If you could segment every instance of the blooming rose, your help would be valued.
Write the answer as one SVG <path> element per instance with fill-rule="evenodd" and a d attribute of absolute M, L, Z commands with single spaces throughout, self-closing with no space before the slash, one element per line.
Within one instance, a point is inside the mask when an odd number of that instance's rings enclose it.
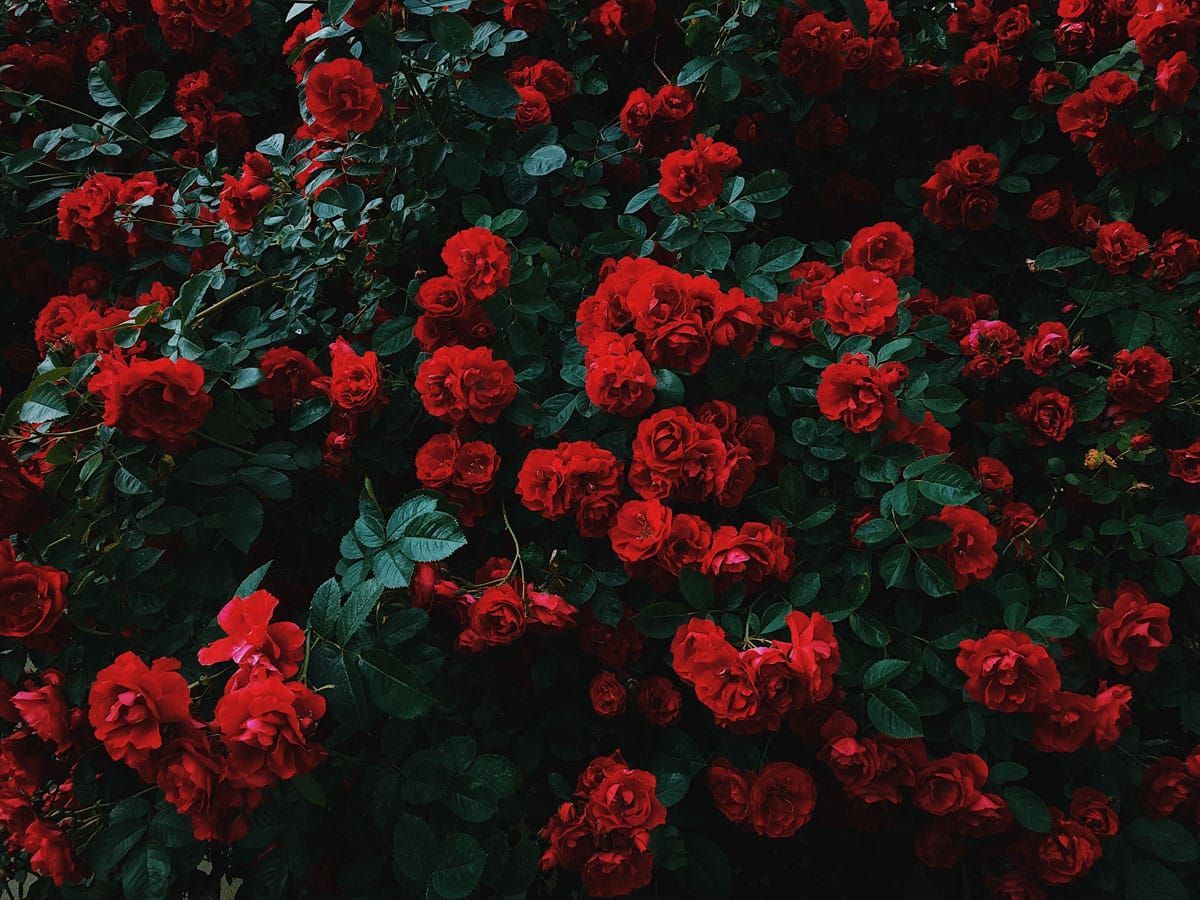
<path fill-rule="evenodd" d="M 1032 392 L 1026 401 L 1019 405 L 1016 411 L 1016 418 L 1026 426 L 1029 441 L 1032 446 L 1044 446 L 1050 443 L 1064 441 L 1075 420 L 1075 410 L 1070 398 L 1058 391 L 1050 388 L 1039 387 Z"/>
<path fill-rule="evenodd" d="M 266 351 L 259 360 L 259 368 L 264 378 L 257 386 L 258 392 L 271 401 L 272 405 L 279 410 L 288 410 L 298 402 L 317 396 L 318 392 L 314 382 L 322 376 L 320 370 L 314 362 L 298 350 L 288 347 L 278 347 Z"/>
<path fill-rule="evenodd" d="M 246 597 L 235 597 L 218 612 L 217 622 L 226 635 L 201 649 L 198 654 L 198 661 L 203 665 L 213 665 L 229 660 L 249 673 L 274 672 L 287 679 L 298 672 L 304 654 L 305 632 L 293 622 L 270 622 L 279 601 L 275 596 L 264 590 L 256 590 Z"/>
<path fill-rule="evenodd" d="M 976 754 L 954 753 L 946 757 L 933 761 L 917 773 L 913 794 L 913 803 L 919 808 L 936 816 L 947 816 L 967 810 L 988 780 L 988 767 L 985 761 Z"/>
<path fill-rule="evenodd" d="M 0 635 L 19 639 L 49 633 L 59 621 L 66 607 L 67 573 L 49 566 L 38 565 L 18 559 L 10 540 L 0 540 Z"/>
<path fill-rule="evenodd" d="M 287 780 L 309 772 L 325 758 L 324 749 L 311 741 L 311 735 L 325 712 L 326 700 L 301 683 L 284 681 L 277 676 L 250 679 L 245 685 L 224 694 L 217 703 L 213 723 L 229 752 L 228 777 L 236 784 L 252 788 L 269 787 L 276 779 Z"/>
<path fill-rule="evenodd" d="M 1164 402 L 1168 397 L 1174 370 L 1169 360 L 1151 347 L 1144 346 L 1132 351 L 1122 350 L 1115 355 L 1113 367 L 1107 382 L 1108 392 L 1113 402 L 1110 411 L 1118 421 L 1146 413 Z"/>
<path fill-rule="evenodd" d="M 914 274 L 914 245 L 911 235 L 895 222 L 885 221 L 860 229 L 853 237 L 843 256 L 843 265 L 846 270 L 856 267 L 874 271 L 893 279 L 910 276 Z"/>
<path fill-rule="evenodd" d="M 1137 257 L 1148 252 L 1150 248 L 1148 239 L 1127 222 L 1117 221 L 1101 225 L 1096 236 L 1096 243 L 1092 253 L 1093 260 L 1112 274 L 1119 275 L 1128 273 Z"/>
<path fill-rule="evenodd" d="M 1003 497 L 1012 491 L 1014 481 L 1011 472 L 1003 461 L 992 457 L 983 456 L 977 460 L 976 469 L 977 478 L 983 490 Z"/>
<path fill-rule="evenodd" d="M 600 832 L 632 829 L 636 831 L 649 831 L 666 823 L 666 811 L 656 794 L 656 779 L 650 772 L 615 765 L 606 772 L 603 779 L 590 792 L 588 798 L 588 814 Z"/>
<path fill-rule="evenodd" d="M 1200 437 L 1185 448 L 1165 451 L 1168 462 L 1168 473 L 1172 476 L 1180 479 L 1189 484 L 1200 484 Z"/>
<path fill-rule="evenodd" d="M 1125 580 L 1118 585 L 1112 607 L 1101 609 L 1097 615 L 1098 628 L 1093 638 L 1093 646 L 1098 657 L 1114 665 L 1119 672 L 1126 673 L 1134 671 L 1150 672 L 1157 666 L 1159 654 L 1171 644 L 1172 636 L 1169 624 L 1170 610 L 1166 605 L 1151 601 L 1142 587 L 1134 582 Z"/>
<path fill-rule="evenodd" d="M 1112 800 L 1104 793 L 1094 788 L 1078 786 L 1072 794 L 1069 811 L 1071 817 L 1086 827 L 1098 837 L 1111 837 L 1117 834 L 1119 826 L 1118 817 L 1112 806 Z"/>
<path fill-rule="evenodd" d="M 508 286 L 511 276 L 509 252 L 506 242 L 486 228 L 476 226 L 461 231 L 449 238 L 442 249 L 441 258 L 447 269 L 448 276 L 458 283 L 465 292 L 477 300 L 485 300 L 494 295 L 498 289 Z"/>
<path fill-rule="evenodd" d="M 418 367 L 415 387 L 427 412 L 454 424 L 468 418 L 481 423 L 493 423 L 517 395 L 513 370 L 507 361 L 494 359 L 492 351 L 485 347 L 471 349 L 460 346 L 439 347 Z"/>
<path fill-rule="evenodd" d="M 652 558 L 670 534 L 672 511 L 657 500 L 626 501 L 618 510 L 609 532 L 609 536 L 613 551 L 623 562 L 632 563 Z"/>
<path fill-rule="evenodd" d="M 1099 841 L 1094 833 L 1083 825 L 1063 815 L 1060 811 L 1052 810 L 1051 831 L 1046 835 L 1029 834 L 1026 839 L 1031 845 L 1031 854 L 1038 877 L 1047 884 L 1056 885 L 1066 884 L 1082 878 L 1090 871 L 1102 854 Z"/>
<path fill-rule="evenodd" d="M 755 778 L 755 773 L 738 770 L 725 758 L 716 758 L 710 765 L 706 773 L 706 782 L 716 808 L 728 819 L 736 824 L 745 822 L 750 813 L 750 790 Z"/>
<path fill-rule="evenodd" d="M 811 820 L 815 808 L 816 786 L 810 774 L 802 768 L 790 762 L 772 762 L 763 767 L 754 779 L 748 795 L 749 812 L 748 821 L 755 833 L 765 837 L 780 838 L 790 837 Z"/>
<path fill-rule="evenodd" d="M 199 365 L 187 359 L 125 360 L 115 353 L 104 356 L 89 383 L 89 390 L 104 400 L 104 424 L 119 428 L 132 438 L 157 444 L 167 451 L 190 447 L 195 441 L 194 432 L 202 426 L 214 402 L 204 388 L 205 372 Z"/>
<path fill-rule="evenodd" d="M 961 641 L 956 666 L 968 677 L 964 688 L 971 699 L 999 712 L 1031 712 L 1061 688 L 1061 679 L 1054 661 L 1043 646 L 1033 643 L 1025 633 L 1005 630 L 993 630 L 982 639 Z"/>
<path fill-rule="evenodd" d="M 825 304 L 823 314 L 833 333 L 841 335 L 862 334 L 878 336 L 894 324 L 899 301 L 898 291 L 895 282 L 885 274 L 859 267 L 851 267 L 823 286 L 821 292 Z"/>
<path fill-rule="evenodd" d="M 1043 376 L 1048 374 L 1065 359 L 1070 351 L 1071 342 L 1069 330 L 1060 322 L 1042 322 L 1035 333 L 1025 340 L 1022 355 L 1022 359 L 1027 369 L 1034 374 Z"/>
<path fill-rule="evenodd" d="M 857 433 L 874 431 L 884 422 L 896 417 L 896 401 L 889 384 L 883 373 L 869 364 L 864 354 L 845 354 L 840 361 L 823 369 L 816 394 L 818 406 L 823 416 L 832 421 L 840 421 L 849 431 Z"/>
<path fill-rule="evenodd" d="M 635 691 L 635 699 L 640 713 L 650 724 L 661 727 L 665 727 L 675 723 L 681 714 L 682 704 L 682 695 L 666 676 L 653 676 L 640 680 Z"/>
<path fill-rule="evenodd" d="M 1095 729 L 1095 704 L 1092 697 L 1068 691 L 1060 691 L 1052 695 L 1037 708 L 1034 717 L 1034 732 L 1030 742 L 1033 747 L 1043 752 L 1075 753 L 1093 738 Z"/>
<path fill-rule="evenodd" d="M 997 540 L 997 532 L 985 516 L 966 506 L 948 506 L 931 519 L 946 525 L 951 529 L 951 537 L 939 548 L 939 554 L 945 561 L 953 574 L 955 587 L 960 590 L 972 583 L 986 579 L 995 568 L 998 558 L 994 548 Z"/>
<path fill-rule="evenodd" d="M 585 359 L 586 373 L 585 388 L 590 401 L 604 411 L 627 417 L 636 417 L 647 411 L 654 402 L 656 379 L 645 356 L 635 346 L 635 338 L 631 335 L 621 336 L 608 331 L 598 336 L 588 348 Z"/>
<path fill-rule="evenodd" d="M 663 159 L 660 171 L 659 192 L 675 212 L 689 212 L 712 205 L 719 196 L 723 186 L 723 173 L 740 165 L 741 161 L 735 148 L 722 142 L 715 142 L 703 135 L 693 138 L 690 150 L 674 150 Z"/>
<path fill-rule="evenodd" d="M 480 595 L 469 602 L 466 609 L 467 624 L 459 639 L 459 647 L 478 652 L 489 646 L 501 646 L 513 643 L 524 633 L 526 626 L 525 601 L 513 584 L 508 582 L 485 589 Z"/>
<path fill-rule="evenodd" d="M 589 696 L 593 709 L 597 715 L 607 718 L 616 717 L 625 711 L 628 695 L 625 685 L 611 672 L 600 672 L 592 680 L 589 687 Z"/>
<path fill-rule="evenodd" d="M 523 131 L 538 125 L 549 123 L 552 119 L 552 112 L 546 96 L 537 88 L 530 86 L 517 86 L 516 90 L 518 102 L 514 112 L 514 119 L 518 129 Z"/>
<path fill-rule="evenodd" d="M 176 659 L 158 658 L 149 667 L 134 653 L 125 651 L 111 664 L 98 672 L 92 684 L 88 699 L 88 718 L 98 740 L 103 743 L 111 758 L 137 768 L 149 759 L 150 754 L 163 746 L 165 727 L 191 721 L 188 682 L 177 672 L 181 664 Z"/>
<path fill-rule="evenodd" d="M 21 464 L 13 455 L 5 441 L 0 440 L 0 535 L 32 532 L 46 520 L 47 511 L 39 486 L 30 478 Z"/>
<path fill-rule="evenodd" d="M 356 59 L 337 59 L 316 64 L 309 70 L 305 90 L 306 105 L 317 123 L 331 138 L 345 140 L 351 132 L 370 132 L 383 112 L 383 101 L 372 72 L 366 65 Z"/>

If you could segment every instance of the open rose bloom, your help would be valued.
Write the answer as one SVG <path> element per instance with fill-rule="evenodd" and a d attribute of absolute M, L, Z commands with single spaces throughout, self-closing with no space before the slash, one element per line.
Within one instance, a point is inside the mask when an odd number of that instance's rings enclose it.
<path fill-rule="evenodd" d="M 1200 898 L 1200 106 L 1199 0 L 738 0 L 445 0 L 19 0 L 0 10 L 0 833 L 8 891 L 35 898 L 279 898 L 892 897 L 1129 900 Z"/>

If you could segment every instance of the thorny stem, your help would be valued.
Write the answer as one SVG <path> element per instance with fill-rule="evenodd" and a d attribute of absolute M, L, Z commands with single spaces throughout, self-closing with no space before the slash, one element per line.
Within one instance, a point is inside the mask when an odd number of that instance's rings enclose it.
<path fill-rule="evenodd" d="M 199 311 L 193 319 L 193 325 L 197 325 L 214 314 L 221 309 L 235 302 L 258 288 L 279 282 L 285 278 L 282 274 L 265 278 L 237 290 L 208 307 Z"/>

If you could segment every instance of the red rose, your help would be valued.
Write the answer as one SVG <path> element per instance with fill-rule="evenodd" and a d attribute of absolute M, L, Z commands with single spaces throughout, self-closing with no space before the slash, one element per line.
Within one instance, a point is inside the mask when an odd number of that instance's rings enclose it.
<path fill-rule="evenodd" d="M 381 372 L 376 353 L 371 350 L 360 356 L 344 338 L 339 337 L 330 347 L 331 361 L 331 374 L 329 379 L 328 392 L 331 401 L 336 409 L 348 414 L 369 413 L 385 405 L 387 401 L 383 388 Z"/>
<path fill-rule="evenodd" d="M 823 416 L 832 421 L 840 421 L 849 431 L 857 433 L 875 431 L 884 422 L 896 417 L 896 400 L 882 373 L 870 365 L 864 354 L 848 354 L 843 356 L 840 362 L 829 365 L 822 372 L 816 395 L 818 406 Z"/>
<path fill-rule="evenodd" d="M 416 293 L 415 302 L 419 308 L 436 317 L 455 318 L 465 315 L 473 297 L 469 298 L 458 280 L 447 275 L 434 277 L 423 282 Z"/>
<path fill-rule="evenodd" d="M 94 251 L 107 254 L 119 254 L 126 243 L 126 233 L 114 220 L 122 183 L 119 178 L 105 173 L 97 173 L 86 180 L 76 189 L 69 191 L 60 198 L 57 210 L 57 234 L 60 239 L 88 247 Z"/>
<path fill-rule="evenodd" d="M 454 462 L 453 485 L 475 494 L 485 494 L 491 489 L 500 465 L 500 457 L 493 446 L 483 441 L 473 441 L 463 444 L 458 450 Z"/>
<path fill-rule="evenodd" d="M 1031 854 L 1037 875 L 1046 884 L 1057 885 L 1066 884 L 1083 878 L 1091 869 L 1102 854 L 1098 838 L 1088 828 L 1064 816 L 1058 811 L 1052 809 L 1052 820 L 1050 833 L 1046 835 L 1028 835 L 1026 839 L 1031 846 Z"/>
<path fill-rule="evenodd" d="M 613 551 L 623 562 L 632 563 L 652 558 L 658 551 L 670 533 L 672 512 L 656 499 L 625 502 L 618 511 L 609 532 L 609 536 Z"/>
<path fill-rule="evenodd" d="M 913 793 L 913 803 L 920 809 L 937 816 L 947 816 L 968 810 L 988 780 L 988 767 L 985 761 L 975 754 L 954 753 L 946 757 L 933 761 L 917 773 Z"/>
<path fill-rule="evenodd" d="M 29 855 L 29 866 L 34 873 L 48 878 L 58 887 L 77 882 L 86 873 L 75 857 L 71 839 L 63 828 L 38 818 L 30 822 L 19 836 L 14 834 L 9 837 L 14 849 L 18 848 Z"/>
<path fill-rule="evenodd" d="M 13 693 L 10 704 L 20 713 L 20 719 L 41 739 L 54 746 L 56 753 L 62 754 L 70 750 L 76 742 L 71 733 L 74 725 L 64 692 L 66 678 L 62 672 L 54 669 L 45 669 L 40 674 L 40 684 L 35 685 L 31 680 L 24 690 Z"/>
<path fill-rule="evenodd" d="M 1185 551 L 1186 555 L 1191 556 L 1195 556 L 1200 555 L 1200 514 L 1188 514 L 1184 516 L 1185 526 L 1187 530 L 1187 541 Z"/>
<path fill-rule="evenodd" d="M 106 425 L 118 428 L 137 440 L 156 443 L 165 450 L 179 450 L 195 443 L 194 434 L 203 424 L 214 402 L 204 388 L 205 372 L 198 364 L 186 359 L 126 360 L 115 354 L 103 356 L 88 386 L 89 390 L 103 399 L 105 404 L 103 421 Z"/>
<path fill-rule="evenodd" d="M 692 139 L 691 149 L 673 151 L 663 159 L 660 169 L 659 192 L 675 212 L 689 212 L 712 205 L 722 192 L 724 173 L 742 164 L 737 151 L 730 145 L 700 135 Z"/>
<path fill-rule="evenodd" d="M 824 701 L 832 694 L 834 686 L 833 678 L 840 666 L 841 659 L 839 646 L 831 622 L 818 612 L 808 615 L 800 611 L 791 611 L 785 619 L 789 632 L 789 643 L 787 647 L 788 662 L 794 676 L 793 685 L 793 705 L 798 706 L 809 706 Z"/>
<path fill-rule="evenodd" d="M 998 558 L 994 548 L 997 540 L 997 532 L 985 516 L 966 506 L 948 506 L 931 519 L 949 526 L 951 533 L 950 538 L 939 548 L 939 554 L 946 562 L 954 577 L 955 587 L 960 590 L 972 583 L 986 579 L 995 568 Z"/>
<path fill-rule="evenodd" d="M 1075 419 L 1075 409 L 1070 398 L 1058 391 L 1050 388 L 1040 387 L 1032 392 L 1027 400 L 1016 408 L 1016 418 L 1026 426 L 1030 444 L 1034 446 L 1044 446 L 1052 442 L 1060 442 L 1065 439 Z"/>
<path fill-rule="evenodd" d="M 665 676 L 654 676 L 639 680 L 635 694 L 635 699 L 640 713 L 650 724 L 660 727 L 666 727 L 676 722 L 681 714 L 682 696 L 679 690 Z"/>
<path fill-rule="evenodd" d="M 603 780 L 590 791 L 588 798 L 588 814 L 600 832 L 632 830 L 639 831 L 650 831 L 666 823 L 666 810 L 655 794 L 656 782 L 655 776 L 646 771 L 624 767 L 614 767 L 607 772 Z"/>
<path fill-rule="evenodd" d="M 472 227 L 459 232 L 448 239 L 441 253 L 441 259 L 446 266 L 448 275 L 461 285 L 468 294 L 478 300 L 485 300 L 494 295 L 498 289 L 508 286 L 511 275 L 508 247 L 504 240 L 484 227 Z"/>
<path fill-rule="evenodd" d="M 191 820 L 194 837 L 200 841 L 216 840 L 227 843 L 238 840 L 245 835 L 249 827 L 247 815 L 258 803 L 262 791 L 237 787 L 224 778 L 224 763 L 214 752 L 209 736 L 197 728 L 189 728 L 164 746 L 155 759 L 155 781 L 162 790 L 166 800 Z"/>
<path fill-rule="evenodd" d="M 774 762 L 766 765 L 758 773 L 751 786 L 748 799 L 750 809 L 748 821 L 755 833 L 765 837 L 780 838 L 790 837 L 811 820 L 815 808 L 816 788 L 811 775 L 804 769 L 790 762 Z"/>
<path fill-rule="evenodd" d="M 660 499 L 677 496 L 696 501 L 704 499 L 716 491 L 719 478 L 726 465 L 728 450 L 719 432 L 714 426 L 700 422 L 686 409 L 674 407 L 656 413 L 640 423 L 633 444 L 629 480 L 635 491 L 645 499 Z"/>
<path fill-rule="evenodd" d="M 478 652 L 490 646 L 504 646 L 512 643 L 522 636 L 526 627 L 525 601 L 511 583 L 504 583 L 485 589 L 479 597 L 469 602 L 466 611 L 467 625 L 459 637 L 459 647 Z"/>
<path fill-rule="evenodd" d="M 1072 794 L 1069 811 L 1071 817 L 1091 831 L 1098 837 L 1111 837 L 1117 834 L 1119 827 L 1118 817 L 1112 807 L 1112 800 L 1100 790 L 1088 787 L 1078 787 Z"/>
<path fill-rule="evenodd" d="M 325 758 L 325 751 L 310 739 L 326 708 L 326 700 L 299 682 L 284 682 L 279 676 L 250 679 L 244 686 L 228 692 L 217 702 L 213 723 L 228 750 L 228 778 L 237 785 L 253 788 L 267 788 L 277 780 L 288 780 L 309 772 Z"/>
<path fill-rule="evenodd" d="M 645 356 L 635 346 L 636 340 L 633 335 L 622 336 L 606 331 L 595 338 L 587 350 L 585 358 L 586 373 L 585 388 L 590 401 L 604 411 L 627 417 L 639 416 L 650 408 L 655 398 L 656 379 Z"/>
<path fill-rule="evenodd" d="M 758 590 L 770 579 L 783 581 L 790 577 L 794 563 L 792 541 L 773 528 L 762 523 L 748 522 L 739 527 L 722 526 L 714 531 L 711 545 L 701 563 L 701 571 L 717 580 L 718 585 L 724 587 L 736 582 L 744 583 L 748 591 Z"/>
<path fill-rule="evenodd" d="M 519 130 L 526 130 L 537 125 L 549 123 L 552 118 L 552 113 L 546 97 L 540 90 L 530 86 L 516 87 L 518 102 L 514 115 L 516 125 Z"/>
<path fill-rule="evenodd" d="M 1165 451 L 1168 462 L 1168 472 L 1171 476 L 1179 478 L 1190 485 L 1200 483 L 1200 438 L 1185 448 Z"/>
<path fill-rule="evenodd" d="M 312 383 L 321 377 L 321 372 L 314 362 L 298 350 L 288 347 L 280 347 L 267 350 L 259 360 L 259 368 L 264 378 L 257 386 L 258 392 L 268 399 L 276 409 L 283 410 L 291 409 L 296 403 L 315 396 L 320 392 Z"/>
<path fill-rule="evenodd" d="M 999 459 L 987 456 L 978 458 L 976 466 L 976 477 L 984 491 L 1003 497 L 1012 491 L 1014 482 L 1012 474 L 1006 465 Z"/>
<path fill-rule="evenodd" d="M 980 640 L 965 640 L 960 643 L 956 666 L 968 677 L 964 689 L 970 698 L 990 709 L 1001 712 L 1031 712 L 1061 688 L 1061 679 L 1055 663 L 1043 646 L 1033 643 L 1025 633 L 1005 630 L 994 630 Z"/>
<path fill-rule="evenodd" d="M 1092 253 L 1093 260 L 1111 273 L 1118 275 L 1128 273 L 1139 256 L 1148 252 L 1150 248 L 1148 239 L 1128 222 L 1117 221 L 1101 225 L 1096 235 L 1096 243 Z"/>
<path fill-rule="evenodd" d="M 1030 743 L 1034 748 L 1043 752 L 1075 753 L 1093 738 L 1095 729 L 1095 705 L 1092 698 L 1073 692 L 1060 691 L 1052 695 L 1034 713 L 1034 732 Z"/>
<path fill-rule="evenodd" d="M 1180 809 L 1191 804 L 1200 793 L 1200 782 L 1188 768 L 1184 761 L 1172 756 L 1163 756 L 1150 765 L 1143 773 L 1138 790 L 1138 800 L 1143 812 L 1154 818 L 1167 818 L 1172 816 Z"/>
<path fill-rule="evenodd" d="M 752 350 L 762 326 L 763 305 L 758 299 L 748 296 L 736 287 L 727 292 L 720 292 L 713 305 L 712 319 L 708 327 L 713 346 L 730 347 L 741 356 L 748 356 Z"/>
<path fill-rule="evenodd" d="M 544 27 L 548 11 L 546 0 L 503 0 L 503 15 L 506 23 L 514 28 L 520 29 L 532 34 L 541 31 Z"/>
<path fill-rule="evenodd" d="M 740 771 L 724 758 L 716 758 L 710 765 L 706 774 L 706 782 L 716 807 L 727 819 L 736 824 L 743 824 L 750 814 L 750 790 L 757 773 Z"/>
<path fill-rule="evenodd" d="M 188 682 L 178 673 L 179 660 L 159 657 L 149 668 L 135 653 L 127 651 L 118 656 L 114 662 L 97 673 L 88 697 L 88 718 L 96 736 L 104 745 L 111 758 L 134 767 L 141 766 L 164 742 L 164 727 L 191 722 Z"/>
<path fill-rule="evenodd" d="M 472 349 L 460 346 L 440 347 L 418 367 L 415 387 L 427 412 L 436 417 L 455 424 L 468 418 L 481 423 L 493 423 L 516 396 L 517 390 L 512 368 L 506 361 L 494 359 L 492 351 L 485 347 Z"/>
<path fill-rule="evenodd" d="M 47 510 L 39 486 L 32 481 L 21 464 L 12 454 L 6 442 L 0 440 L 0 534 L 28 533 L 37 529 L 47 518 Z"/>
<path fill-rule="evenodd" d="M 1118 584 L 1115 601 L 1111 607 L 1101 609 L 1097 615 L 1098 628 L 1092 640 L 1094 649 L 1099 658 L 1114 665 L 1119 672 L 1126 673 L 1137 671 L 1148 672 L 1157 667 L 1159 654 L 1171 644 L 1172 635 L 1169 623 L 1170 610 L 1166 605 L 1150 601 L 1143 588 L 1134 582 L 1126 580 Z"/>
<path fill-rule="evenodd" d="M 227 37 L 231 37 L 248 26 L 251 20 L 250 11 L 250 0 L 184 0 L 184 5 L 191 14 L 197 26 L 202 30 L 219 32 Z"/>
<path fill-rule="evenodd" d="M 993 900 L 1044 900 L 1044 893 L 1041 887 L 1033 877 L 1019 871 L 1010 871 L 1001 876 L 986 878 L 985 883 L 990 895 Z"/>
<path fill-rule="evenodd" d="M 821 293 L 825 303 L 823 315 L 833 333 L 841 335 L 862 334 L 878 336 L 894 325 L 899 299 L 896 283 L 885 274 L 853 266 L 823 286 Z"/>
<path fill-rule="evenodd" d="M 602 717 L 611 718 L 621 715 L 625 711 L 628 693 L 624 684 L 611 672 L 600 672 L 592 680 L 589 687 L 589 696 L 592 707 L 596 714 Z"/>
<path fill-rule="evenodd" d="M 67 574 L 50 566 L 42 566 L 17 559 L 12 544 L 6 539 L 0 542 L 0 635 L 19 639 L 49 633 L 59 621 L 66 607 Z"/>
<path fill-rule="evenodd" d="M 1196 67 L 1189 62 L 1187 52 L 1179 50 L 1169 58 L 1158 61 L 1155 76 L 1155 92 L 1151 107 L 1154 110 L 1163 110 L 1185 105 L 1189 96 L 1195 87 L 1200 76 Z"/>
<path fill-rule="evenodd" d="M 217 616 L 217 622 L 226 635 L 198 651 L 197 659 L 203 665 L 214 665 L 227 661 L 233 661 L 247 676 L 264 673 L 275 673 L 287 679 L 297 674 L 304 656 L 305 632 L 293 622 L 270 622 L 279 601 L 275 596 L 264 590 L 256 590 L 246 597 L 235 597 L 224 606 Z"/>
<path fill-rule="evenodd" d="M 417 479 L 425 488 L 438 489 L 448 486 L 455 475 L 455 466 L 461 443 L 455 433 L 433 435 L 417 452 L 414 458 L 414 465 Z"/>
<path fill-rule="evenodd" d="M 227 222 L 232 230 L 239 233 L 251 230 L 258 214 L 267 204 L 271 197 L 271 190 L 266 181 L 272 173 L 272 165 L 258 152 L 246 153 L 242 174 L 237 179 L 230 175 L 223 175 L 224 186 L 219 195 L 218 215 L 221 220 Z"/>
<path fill-rule="evenodd" d="M 1092 702 L 1092 712 L 1093 740 L 1100 749 L 1108 749 L 1115 745 L 1123 732 L 1132 722 L 1130 707 L 1133 697 L 1132 690 L 1126 685 L 1118 684 L 1108 687 L 1104 681 L 1099 681 L 1097 693 Z"/>
<path fill-rule="evenodd" d="M 1067 357 L 1070 351 L 1071 341 L 1069 331 L 1065 325 L 1060 322 L 1046 322 L 1040 324 L 1036 333 L 1026 339 L 1022 352 L 1022 358 L 1027 369 L 1034 374 L 1043 376 L 1048 374 Z"/>
<path fill-rule="evenodd" d="M 1171 362 L 1151 347 L 1144 346 L 1132 351 L 1122 350 L 1117 352 L 1107 384 L 1109 394 L 1113 402 L 1110 413 L 1119 421 L 1146 413 L 1164 402 L 1168 397 L 1173 376 L 1173 370 Z"/>
<path fill-rule="evenodd" d="M 888 442 L 903 442 L 919 447 L 923 457 L 949 453 L 951 436 L 949 430 L 939 423 L 930 411 L 926 410 L 921 423 L 915 423 L 906 417 L 901 415 L 887 435 Z M 881 374 L 887 374 L 881 369 Z"/>
<path fill-rule="evenodd" d="M 843 256 L 843 267 L 847 270 L 857 267 L 877 272 L 894 279 L 913 275 L 915 269 L 913 241 L 911 235 L 895 222 L 885 221 L 861 229 L 855 234 Z"/>
<path fill-rule="evenodd" d="M 588 896 L 598 898 L 624 896 L 649 885 L 652 879 L 653 854 L 632 846 L 597 851 L 588 858 L 581 871 L 582 882 Z M 616 6 L 616 0 L 609 0 L 606 4 Z"/>
<path fill-rule="evenodd" d="M 351 132 L 370 132 L 383 112 L 383 101 L 372 72 L 366 65 L 356 59 L 339 59 L 315 64 L 308 73 L 305 89 L 306 104 L 317 124 L 333 139 L 345 140 Z"/>

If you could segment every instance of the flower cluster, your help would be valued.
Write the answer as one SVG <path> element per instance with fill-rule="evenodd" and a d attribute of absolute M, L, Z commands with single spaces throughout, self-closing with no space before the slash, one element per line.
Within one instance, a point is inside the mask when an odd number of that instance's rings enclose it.
<path fill-rule="evenodd" d="M 326 757 L 323 749 L 311 737 L 327 706 L 323 698 L 295 679 L 304 655 L 304 632 L 292 622 L 271 622 L 279 600 L 260 589 L 245 597 L 235 597 L 221 611 L 216 621 L 225 635 L 199 651 L 198 658 L 202 665 L 236 664 L 208 724 L 193 718 L 191 692 L 178 659 L 158 658 L 148 666 L 138 655 L 127 651 L 98 673 L 88 695 L 88 719 L 94 733 L 112 759 L 133 768 L 146 783 L 159 786 L 166 800 L 190 819 L 197 840 L 236 840 L 247 833 L 250 813 L 261 803 L 264 789 L 309 772 Z"/>
<path fill-rule="evenodd" d="M 666 810 L 656 794 L 656 777 L 649 772 L 629 767 L 619 752 L 593 759 L 578 777 L 572 800 L 561 804 L 539 835 L 549 844 L 540 861 L 542 871 L 559 868 L 579 874 L 589 895 L 593 897 L 621 896 L 650 884 L 654 859 L 650 846 L 652 832 L 667 822 Z"/>
<path fill-rule="evenodd" d="M 833 678 L 841 663 L 840 650 L 830 622 L 818 612 L 810 616 L 795 610 L 786 616 L 789 639 L 738 650 L 730 644 L 723 629 L 711 621 L 696 618 L 679 627 L 671 644 L 672 665 L 681 679 L 694 688 L 698 699 L 713 713 L 718 724 L 746 733 L 779 729 L 788 714 L 826 700 L 834 690 Z"/>

